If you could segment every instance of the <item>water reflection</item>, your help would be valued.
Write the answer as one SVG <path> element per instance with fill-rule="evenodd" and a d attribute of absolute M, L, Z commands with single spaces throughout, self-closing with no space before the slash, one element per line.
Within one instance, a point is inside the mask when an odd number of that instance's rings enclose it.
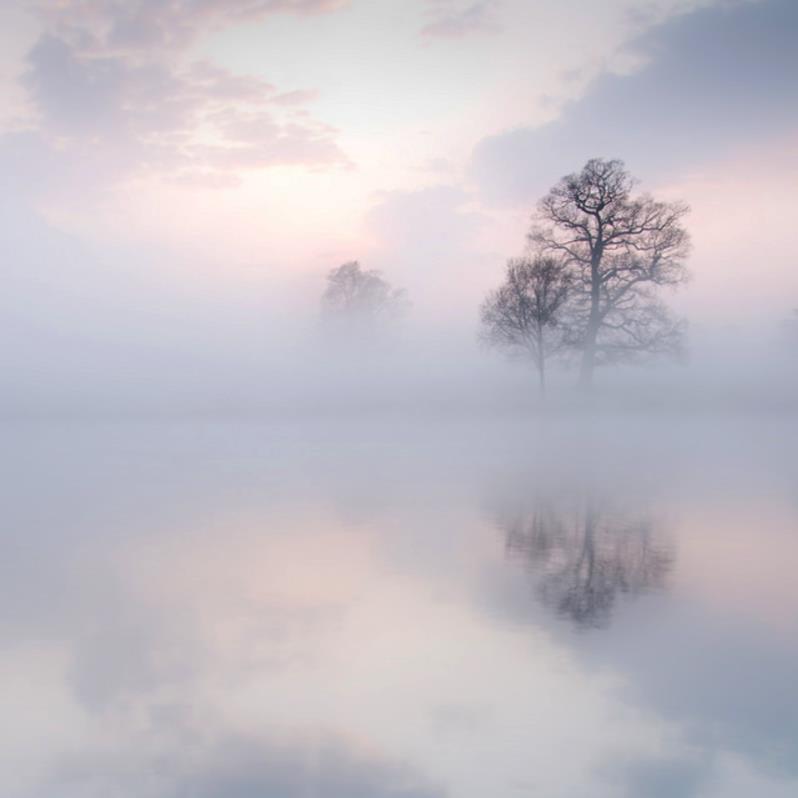
<path fill-rule="evenodd" d="M 672 796 L 676 798 L 780 798 L 797 794 L 798 628 L 795 431 L 775 427 L 759 453 L 734 441 L 729 429 L 701 432 L 701 452 L 682 453 L 695 431 L 672 430 L 645 449 L 638 435 L 610 430 L 594 449 L 602 455 L 615 444 L 613 467 L 591 468 L 585 432 L 570 421 L 545 432 L 507 426 L 433 425 L 393 430 L 175 427 L 78 429 L 7 435 L 0 492 L 5 514 L 0 565 L 0 749 L 13 766 L 0 769 L 2 798 L 128 798 L 388 798 L 460 798 Z"/>
<path fill-rule="evenodd" d="M 582 628 L 605 626 L 609 621 L 619 595 L 634 596 L 653 589 L 662 588 L 674 562 L 673 548 L 647 515 L 620 511 L 591 495 L 582 502 L 582 510 L 564 510 L 545 500 L 528 513 L 520 513 L 499 523 L 504 530 L 507 555 L 527 565 L 536 582 L 538 594 L 544 603 Z"/>

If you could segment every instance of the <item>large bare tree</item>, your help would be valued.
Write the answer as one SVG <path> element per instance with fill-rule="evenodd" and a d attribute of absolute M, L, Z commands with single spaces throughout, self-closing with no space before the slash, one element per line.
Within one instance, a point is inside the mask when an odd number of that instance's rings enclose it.
<path fill-rule="evenodd" d="M 581 350 L 580 383 L 587 388 L 592 385 L 594 369 L 597 363 L 635 360 L 650 354 L 678 354 L 682 351 L 684 326 L 657 297 L 657 288 L 675 286 L 687 279 L 685 260 L 689 250 L 689 237 L 681 222 L 689 209 L 682 203 L 657 201 L 647 194 L 632 195 L 635 182 L 620 160 L 591 159 L 581 171 L 562 178 L 540 202 L 529 237 L 543 251 L 562 256 L 574 271 L 577 282 L 573 297 L 574 342 Z"/>
<path fill-rule="evenodd" d="M 507 264 L 504 284 L 488 295 L 481 308 L 482 338 L 488 345 L 531 359 L 538 371 L 541 395 L 546 395 L 546 360 L 563 349 L 566 343 L 560 317 L 573 283 L 571 274 L 563 260 L 557 257 L 536 255 L 532 257 L 510 259 Z"/>

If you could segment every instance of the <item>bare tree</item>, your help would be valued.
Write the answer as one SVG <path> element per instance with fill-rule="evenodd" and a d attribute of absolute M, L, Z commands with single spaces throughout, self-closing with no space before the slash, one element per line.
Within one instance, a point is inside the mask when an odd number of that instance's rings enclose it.
<path fill-rule="evenodd" d="M 688 210 L 685 204 L 660 202 L 646 194 L 632 196 L 635 182 L 620 160 L 591 159 L 580 172 L 563 177 L 541 201 L 530 234 L 530 239 L 544 251 L 560 254 L 573 269 L 577 279 L 573 306 L 574 342 L 581 349 L 580 384 L 590 388 L 596 363 L 636 360 L 647 354 L 680 354 L 683 348 L 684 326 L 656 296 L 656 289 L 665 286 L 676 286 L 687 279 L 685 260 L 689 250 L 689 237 L 681 223 Z"/>
<path fill-rule="evenodd" d="M 327 285 L 322 297 L 322 313 L 325 320 L 337 323 L 349 331 L 371 332 L 383 322 L 398 318 L 406 312 L 409 305 L 405 290 L 393 288 L 376 270 L 363 270 L 357 261 L 351 261 L 331 270 L 327 276 Z"/>
<path fill-rule="evenodd" d="M 537 255 L 533 257 L 512 259 L 508 260 L 504 284 L 488 295 L 481 308 L 482 338 L 488 345 L 504 350 L 514 355 L 531 358 L 538 372 L 541 395 L 546 393 L 546 360 L 564 348 L 566 341 L 560 321 L 560 314 L 567 301 L 573 281 L 571 274 L 561 258 Z"/>

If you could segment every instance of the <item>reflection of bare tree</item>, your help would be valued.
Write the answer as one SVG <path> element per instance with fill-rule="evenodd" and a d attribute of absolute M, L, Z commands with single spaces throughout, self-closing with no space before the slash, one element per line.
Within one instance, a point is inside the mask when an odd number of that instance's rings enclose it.
<path fill-rule="evenodd" d="M 649 518 L 598 510 L 592 501 L 588 501 L 582 513 L 560 514 L 551 507 L 540 508 L 531 513 L 517 516 L 503 526 L 506 536 L 506 548 L 509 556 L 523 559 L 539 578 L 538 587 L 542 600 L 562 615 L 571 618 L 579 627 L 597 627 L 608 623 L 617 595 L 622 594 L 636 594 L 662 586 L 673 562 L 672 550 L 657 533 Z"/>

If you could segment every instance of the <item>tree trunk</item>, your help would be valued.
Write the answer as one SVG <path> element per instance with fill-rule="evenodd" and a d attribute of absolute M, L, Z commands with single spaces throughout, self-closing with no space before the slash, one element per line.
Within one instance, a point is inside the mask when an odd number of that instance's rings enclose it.
<path fill-rule="evenodd" d="M 545 400 L 546 394 L 546 381 L 545 364 L 545 360 L 541 360 L 541 361 L 538 367 L 539 377 L 539 381 L 540 397 Z"/>
<path fill-rule="evenodd" d="M 545 365 L 546 351 L 544 337 L 544 331 L 542 323 L 538 319 L 537 326 L 538 339 L 537 342 L 537 362 L 539 378 L 539 383 L 540 397 L 545 400 L 546 394 L 546 380 Z"/>
<path fill-rule="evenodd" d="M 580 387 L 587 391 L 592 389 L 595 364 L 596 345 L 600 321 L 600 295 L 601 287 L 600 266 L 604 248 L 600 245 L 596 245 L 591 256 L 591 298 L 590 309 L 580 367 L 579 382 Z"/>
<path fill-rule="evenodd" d="M 579 380 L 580 387 L 587 391 L 591 390 L 593 383 L 593 375 L 595 366 L 596 344 L 598 329 L 598 324 L 592 320 L 593 313 L 589 322 L 585 337 L 584 346 L 580 365 Z"/>

